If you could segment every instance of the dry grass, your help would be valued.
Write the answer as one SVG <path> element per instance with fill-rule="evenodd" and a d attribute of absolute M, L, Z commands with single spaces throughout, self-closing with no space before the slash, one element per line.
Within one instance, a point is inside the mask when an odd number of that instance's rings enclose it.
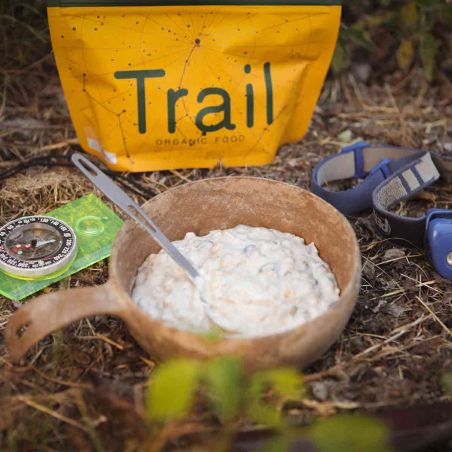
<path fill-rule="evenodd" d="M 359 303 L 343 335 L 324 357 L 305 372 L 313 393 L 306 399 L 292 404 L 288 414 L 295 424 L 303 425 L 316 417 L 349 410 L 371 411 L 447 400 L 439 384 L 444 370 L 451 367 L 452 283 L 437 276 L 423 252 L 405 249 L 394 251 L 394 245 L 377 237 L 368 214 L 350 219 L 360 239 L 364 265 L 363 282 Z M 48 337 L 33 348 L 23 366 L 12 366 L 0 335 L 0 449 L 23 450 L 138 450 L 147 433 L 142 418 L 144 389 L 156 363 L 132 339 L 122 322 L 113 318 L 97 317 L 78 322 Z M 254 175 L 283 181 L 308 188 L 312 166 L 323 156 L 336 150 L 343 144 L 359 137 L 373 142 L 422 147 L 443 153 L 450 136 L 450 84 L 446 81 L 433 89 L 425 84 L 415 68 L 406 78 L 393 76 L 383 85 L 363 85 L 350 75 L 326 84 L 309 133 L 301 143 L 283 147 L 273 165 L 263 167 L 159 172 L 127 176 L 133 183 L 149 193 L 158 193 L 191 180 L 226 175 Z M 51 58 L 44 51 L 33 65 L 33 72 L 9 65 L 2 75 L 4 95 L 0 115 L 0 173 L 30 158 L 49 155 L 64 156 L 78 148 Z M 44 212 L 92 191 L 91 186 L 72 168 L 40 166 L 26 169 L 0 182 L 0 224 L 20 215 Z M 452 185 L 439 183 L 419 200 L 397 207 L 402 212 L 437 207 L 452 208 Z M 107 263 L 101 263 L 49 289 L 56 290 L 72 286 L 102 284 L 108 277 Z M 204 408 L 194 416 L 190 425 L 171 433 L 167 439 L 175 447 L 184 447 L 177 437 L 187 432 L 208 432 L 216 427 Z M 0 297 L 0 332 L 10 316 L 20 305 Z M 145 202 L 146 196 L 134 195 L 139 202 Z"/>

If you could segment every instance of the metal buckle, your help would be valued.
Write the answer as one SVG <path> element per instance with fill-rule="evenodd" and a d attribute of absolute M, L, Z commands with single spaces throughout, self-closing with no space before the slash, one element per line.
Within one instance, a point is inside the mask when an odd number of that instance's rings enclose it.
<path fill-rule="evenodd" d="M 431 209 L 427 212 L 426 225 L 426 239 L 429 250 L 430 251 L 431 259 L 436 271 L 443 277 L 448 279 L 452 279 L 452 210 Z"/>

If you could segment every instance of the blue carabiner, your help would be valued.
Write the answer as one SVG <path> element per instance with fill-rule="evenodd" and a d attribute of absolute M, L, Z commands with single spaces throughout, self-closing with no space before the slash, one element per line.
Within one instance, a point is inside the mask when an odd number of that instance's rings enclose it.
<path fill-rule="evenodd" d="M 437 273 L 439 273 L 443 278 L 452 279 L 452 210 L 431 209 L 427 212 L 426 225 L 426 238 L 431 257 L 432 262 Z"/>

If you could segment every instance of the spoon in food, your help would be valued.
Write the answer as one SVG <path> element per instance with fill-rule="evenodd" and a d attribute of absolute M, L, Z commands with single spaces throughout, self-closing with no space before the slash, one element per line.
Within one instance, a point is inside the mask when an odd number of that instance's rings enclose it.
<path fill-rule="evenodd" d="M 77 168 L 102 192 L 126 214 L 139 224 L 142 228 L 148 232 L 152 237 L 180 267 L 184 270 L 198 290 L 200 297 L 205 309 L 205 313 L 212 323 L 221 328 L 225 329 L 210 313 L 211 310 L 206 293 L 204 281 L 200 274 L 186 257 L 184 257 L 149 217 L 145 211 L 136 203 L 116 184 L 89 160 L 79 153 L 72 154 L 72 161 Z"/>
<path fill-rule="evenodd" d="M 194 267 L 177 249 L 160 230 L 141 207 L 136 203 L 106 175 L 101 171 L 89 160 L 79 153 L 72 154 L 72 161 L 83 174 L 101 191 L 126 214 L 134 220 L 149 233 L 152 237 L 167 253 L 188 275 L 192 281 L 196 283 L 196 280 L 202 277 Z"/>

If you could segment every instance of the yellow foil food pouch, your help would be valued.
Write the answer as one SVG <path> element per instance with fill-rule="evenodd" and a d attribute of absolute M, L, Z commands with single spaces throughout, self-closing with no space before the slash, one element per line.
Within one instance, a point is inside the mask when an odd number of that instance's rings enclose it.
<path fill-rule="evenodd" d="M 271 163 L 280 144 L 300 140 L 306 132 L 334 51 L 339 27 L 341 8 L 339 0 L 274 1 L 268 0 L 167 0 L 49 0 L 48 14 L 53 47 L 60 76 L 74 126 L 82 146 L 86 151 L 101 158 L 112 170 L 143 171 L 216 166 L 219 162 L 226 166 L 257 165 Z"/>

